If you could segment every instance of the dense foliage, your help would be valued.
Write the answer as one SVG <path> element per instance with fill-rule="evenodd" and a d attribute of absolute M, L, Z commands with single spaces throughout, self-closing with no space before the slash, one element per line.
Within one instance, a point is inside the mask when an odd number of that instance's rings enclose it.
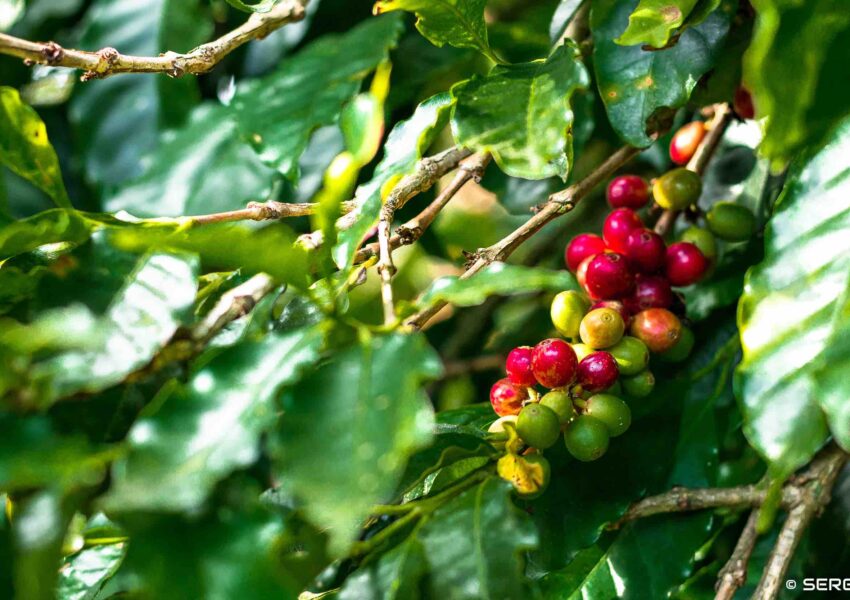
<path fill-rule="evenodd" d="M 850 478 L 841 473 L 822 516 L 806 527 L 827 499 L 793 474 L 815 462 L 813 478 L 828 494 L 837 474 L 817 470 L 825 451 L 850 450 L 850 12 L 841 0 L 225 0 L 0 0 L 0 505 L 0 597 L 26 599 L 441 598 L 713 598 L 716 582 L 755 506 L 759 533 L 736 597 L 753 595 L 767 564 L 782 563 L 781 595 L 795 597 L 785 578 L 836 577 L 850 572 Z M 757 500 L 719 502 L 704 511 L 681 500 L 647 519 L 626 512 L 640 500 L 678 487 L 756 490 Z M 660 271 L 661 303 L 629 305 L 634 284 Z M 771 552 L 781 529 L 810 507 L 789 554 Z M 249 32 L 219 56 L 210 45 L 192 60 L 181 54 L 235 30 Z M 612 233 L 612 219 L 632 219 L 643 237 Z M 650 309 L 673 325 L 647 324 Z"/>

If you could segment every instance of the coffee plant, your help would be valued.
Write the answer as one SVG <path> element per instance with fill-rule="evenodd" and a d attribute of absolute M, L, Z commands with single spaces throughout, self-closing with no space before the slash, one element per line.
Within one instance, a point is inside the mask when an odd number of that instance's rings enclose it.
<path fill-rule="evenodd" d="M 850 128 L 850 5 L 830 0 L 0 0 L 0 598 L 30 600 L 178 599 L 661 599 L 838 597 L 850 588 Z"/>

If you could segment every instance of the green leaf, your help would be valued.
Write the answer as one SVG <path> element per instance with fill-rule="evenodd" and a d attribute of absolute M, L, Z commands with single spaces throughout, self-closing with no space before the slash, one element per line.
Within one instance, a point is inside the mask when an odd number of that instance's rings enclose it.
<path fill-rule="evenodd" d="M 639 4 L 629 17 L 629 24 L 625 31 L 614 41 L 618 44 L 630 46 L 631 45 L 644 44 L 657 48 L 664 48 L 670 40 L 671 36 L 685 21 L 697 4 L 697 0 L 640 0 Z"/>
<path fill-rule="evenodd" d="M 86 548 L 64 560 L 59 572 L 59 580 L 57 594 L 58 600 L 95 600 L 106 581 L 115 574 L 121 564 L 126 551 L 126 543 L 113 543 L 115 544 L 98 545 Z"/>
<path fill-rule="evenodd" d="M 362 80 L 381 63 L 388 60 L 389 49 L 395 47 L 403 26 L 398 18 L 391 16 L 368 20 L 339 36 L 324 36 L 300 52 L 286 59 L 280 68 L 264 78 L 250 81 L 239 88 L 232 104 L 241 132 L 253 145 L 263 162 L 276 168 L 289 179 L 295 181 L 299 175 L 299 158 L 305 149 L 314 130 L 337 121 L 344 105 L 359 91 Z"/>
<path fill-rule="evenodd" d="M 42 245 L 63 242 L 75 244 L 86 241 L 95 225 L 75 211 L 57 208 L 45 211 L 31 217 L 0 226 L 0 260 L 8 258 L 34 250 Z"/>
<path fill-rule="evenodd" d="M 26 7 L 26 0 L 0 0 L 0 32 L 8 31 L 22 16 Z"/>
<path fill-rule="evenodd" d="M 281 0 L 260 0 L 255 3 L 247 3 L 240 0 L 225 0 L 233 7 L 246 12 L 264 13 L 267 12 L 276 4 Z"/>
<path fill-rule="evenodd" d="M 185 126 L 164 136 L 144 174 L 104 197 L 104 208 L 110 212 L 127 211 L 138 217 L 175 217 L 219 212 L 243 208 L 248 201 L 262 200 L 269 196 L 275 173 L 260 162 L 249 145 L 241 139 L 228 107 L 207 103 L 194 110 Z"/>
<path fill-rule="evenodd" d="M 339 593 L 339 600 L 419 600 L 421 596 L 419 582 L 427 567 L 423 548 L 420 541 L 412 536 L 378 558 L 378 560 L 360 568 L 346 580 Z"/>
<path fill-rule="evenodd" d="M 331 552 L 338 555 L 344 552 L 354 537 L 357 527 L 375 503 L 389 499 L 411 454 L 429 442 L 433 417 L 432 410 L 421 388 L 424 381 L 437 377 L 441 369 L 438 357 L 422 335 L 393 334 L 374 338 L 340 352 L 327 363 L 301 381 L 285 397 L 279 444 L 279 472 L 283 481 L 304 504 L 305 513 L 317 524 L 329 528 Z"/>
<path fill-rule="evenodd" d="M 191 511 L 201 506 L 216 483 L 238 468 L 250 465 L 258 459 L 260 436 L 274 424 L 276 413 L 274 402 L 279 389 L 297 380 L 303 370 L 318 359 L 323 337 L 320 329 L 312 328 L 285 334 L 273 333 L 258 341 L 243 342 L 220 354 L 196 373 L 185 387 L 172 386 L 162 392 L 159 401 L 144 417 L 135 423 L 128 435 L 130 453 L 114 467 L 112 489 L 106 499 L 107 506 L 118 511 Z"/>
<path fill-rule="evenodd" d="M 388 136 L 384 148 L 384 155 L 370 181 L 358 187 L 355 194 L 355 200 L 358 204 L 356 215 L 357 219 L 351 228 L 339 232 L 338 243 L 334 250 L 335 261 L 342 268 L 350 265 L 357 250 L 367 232 L 374 227 L 378 220 L 380 211 L 383 204 L 382 191 L 389 180 L 411 173 L 430 145 L 446 124 L 453 101 L 448 93 L 440 93 L 422 102 L 409 119 L 397 123 Z"/>
<path fill-rule="evenodd" d="M 445 301 L 457 306 L 475 306 L 481 304 L 489 297 L 495 295 L 510 295 L 543 291 L 561 291 L 578 288 L 574 276 L 566 271 L 555 271 L 537 267 L 529 267 L 497 263 L 487 267 L 479 273 L 467 279 L 462 279 L 456 276 L 445 276 L 435 281 L 423 294 L 419 304 L 424 307 L 438 302 Z"/>
<path fill-rule="evenodd" d="M 86 175 L 95 183 L 111 186 L 139 175 L 142 159 L 158 147 L 160 132 L 183 122 L 200 97 L 197 80 L 193 77 L 173 78 L 152 75 L 139 77 L 131 75 L 110 78 L 77 86 L 68 113 L 82 143 Z M 142 3 L 128 4 L 122 0 L 97 0 L 85 15 L 80 47 L 94 51 L 103 48 L 118 48 L 123 54 L 141 56 L 156 56 L 166 51 L 186 52 L 203 42 L 212 31 L 211 23 L 205 18 L 201 0 L 153 0 Z"/>
<path fill-rule="evenodd" d="M 557 43 L 565 33 L 568 26 L 577 11 L 584 0 L 560 0 L 551 20 L 549 32 L 550 42 L 553 44 Z"/>
<path fill-rule="evenodd" d="M 457 102 L 453 117 L 453 130 L 459 144 L 479 150 L 492 153 L 499 166 L 509 175 L 531 179 L 540 179 L 556 175 L 565 180 L 572 165 L 572 134 L 573 113 L 570 106 L 571 95 L 578 89 L 587 88 L 589 79 L 576 46 L 566 43 L 557 49 L 545 60 L 517 65 L 497 66 L 485 77 L 477 77 L 454 86 L 451 91 Z"/>
<path fill-rule="evenodd" d="M 659 51 L 645 51 L 637 46 L 622 46 L 613 41 L 627 26 L 628 17 L 635 5 L 635 1 L 601 0 L 592 5 L 590 20 L 594 43 L 593 59 L 599 91 L 613 128 L 628 144 L 644 148 L 653 142 L 647 134 L 647 121 L 663 108 L 679 108 L 685 104 L 701 76 L 712 68 L 719 56 L 735 10 L 735 1 L 727 1 L 700 25 L 684 31 L 674 47 Z"/>
<path fill-rule="evenodd" d="M 58 206 L 67 208 L 71 206 L 63 181 L 58 159 L 53 147 L 48 139 L 46 127 L 36 111 L 22 102 L 18 91 L 10 87 L 0 87 L 0 163 L 6 166 L 15 173 L 29 181 L 50 196 Z"/>
<path fill-rule="evenodd" d="M 745 432 L 750 442 L 771 465 L 778 477 L 786 475 L 809 461 L 828 436 L 827 422 L 845 440 L 846 424 L 840 418 L 846 399 L 837 404 L 833 395 L 822 396 L 814 368 L 819 358 L 831 345 L 846 325 L 840 301 L 850 281 L 850 240 L 846 234 L 850 221 L 850 174 L 846 160 L 850 147 L 850 123 L 845 123 L 825 148 L 802 157 L 794 164 L 765 235 L 765 260 L 748 272 L 739 308 L 739 323 L 744 359 L 736 375 L 736 387 L 745 421 Z"/>
<path fill-rule="evenodd" d="M 495 62 L 501 62 L 493 53 L 489 45 L 484 15 L 487 0 L 380 0 L 373 5 L 375 14 L 398 10 L 403 10 L 416 13 L 417 18 L 416 27 L 425 38 L 438 47 L 447 43 L 455 47 L 476 49 Z"/>
<path fill-rule="evenodd" d="M 842 0 L 830 0 L 813 3 L 801 3 L 788 0 L 756 0 L 752 3 L 756 11 L 756 22 L 751 45 L 744 57 L 744 80 L 752 93 L 758 116 L 767 118 L 764 141 L 760 149 L 766 156 L 780 163 L 786 162 L 805 146 L 822 140 L 850 110 L 844 99 L 850 92 L 850 83 L 841 76 L 850 57 L 850 13 Z"/>

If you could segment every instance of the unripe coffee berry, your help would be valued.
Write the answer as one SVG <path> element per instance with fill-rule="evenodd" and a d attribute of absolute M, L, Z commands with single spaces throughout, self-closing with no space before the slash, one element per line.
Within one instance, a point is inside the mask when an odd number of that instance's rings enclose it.
<path fill-rule="evenodd" d="M 607 350 L 609 351 L 616 361 L 620 373 L 627 376 L 635 375 L 647 368 L 649 361 L 649 350 L 645 344 L 637 338 L 629 336 L 624 336 L 619 342 Z"/>
<path fill-rule="evenodd" d="M 666 246 L 664 240 L 656 233 L 648 229 L 634 229 L 628 235 L 626 256 L 630 264 L 637 272 L 649 274 L 657 272 L 664 267 Z"/>
<path fill-rule="evenodd" d="M 586 392 L 596 392 L 608 389 L 616 382 L 619 375 L 619 371 L 617 363 L 615 359 L 609 352 L 601 351 L 597 351 L 585 357 L 578 365 L 578 372 L 577 376 L 578 382 Z"/>
<path fill-rule="evenodd" d="M 717 246 L 714 234 L 707 229 L 695 226 L 691 226 L 682 233 L 680 237 L 680 241 L 692 243 L 702 252 L 706 259 L 710 262 L 714 261 L 717 255 Z"/>
<path fill-rule="evenodd" d="M 594 256 L 605 251 L 606 247 L 604 240 L 599 236 L 592 234 L 579 234 L 572 239 L 565 251 L 565 261 L 569 271 L 576 272 L 579 266 L 586 258 Z"/>
<path fill-rule="evenodd" d="M 540 384 L 548 388 L 557 388 L 566 386 L 574 381 L 578 363 L 575 353 L 570 345 L 561 339 L 551 338 L 540 342 L 534 347 L 532 355 L 532 369 L 535 377 Z"/>
<path fill-rule="evenodd" d="M 750 93 L 744 86 L 738 86 L 734 93 L 733 106 L 735 112 L 741 119 L 753 119 L 755 115 L 754 104 Z"/>
<path fill-rule="evenodd" d="M 605 220 L 603 227 L 603 238 L 606 245 L 612 250 L 619 253 L 623 254 L 627 251 L 629 234 L 632 230 L 643 228 L 643 223 L 635 212 L 628 208 L 619 208 L 612 211 Z"/>
<path fill-rule="evenodd" d="M 583 343 L 576 343 L 571 345 L 576 355 L 578 361 L 580 361 L 585 357 L 595 351 L 594 349 L 587 345 Z"/>
<path fill-rule="evenodd" d="M 509 380 L 516 384 L 524 386 L 533 386 L 536 382 L 531 366 L 532 358 L 532 348 L 528 346 L 522 346 L 513 349 L 508 355 L 506 361 L 506 370 Z"/>
<path fill-rule="evenodd" d="M 624 256 L 618 253 L 606 253 L 595 256 L 588 264 L 585 279 L 585 288 L 593 299 L 617 299 L 628 295 L 634 289 L 634 276 Z"/>
<path fill-rule="evenodd" d="M 625 332 L 625 324 L 620 314 L 611 308 L 599 308 L 589 312 L 581 321 L 580 330 L 580 336 L 583 343 L 594 349 L 602 349 L 610 347 L 619 342 Z"/>
<path fill-rule="evenodd" d="M 637 280 L 633 297 L 634 305 L 634 312 L 639 312 L 648 308 L 668 308 L 674 303 L 674 295 L 669 281 L 666 277 L 656 276 L 644 276 Z"/>
<path fill-rule="evenodd" d="M 682 165 L 687 164 L 696 152 L 706 133 L 705 123 L 698 121 L 694 121 L 683 126 L 675 133 L 671 140 L 669 151 L 670 158 L 675 164 Z"/>
<path fill-rule="evenodd" d="M 490 395 L 491 405 L 498 416 L 515 415 L 519 413 L 522 407 L 523 402 L 528 399 L 528 392 L 526 388 L 511 382 L 507 377 L 495 382 L 491 388 Z"/>
<path fill-rule="evenodd" d="M 558 415 L 551 409 L 534 402 L 526 406 L 520 411 L 516 426 L 516 430 L 521 439 L 529 446 L 540 449 L 550 448 L 557 440 L 560 434 L 560 421 Z"/>
<path fill-rule="evenodd" d="M 616 437 L 623 434 L 631 426 L 631 412 L 627 404 L 617 397 L 610 394 L 597 394 L 590 397 L 587 401 L 584 413 L 598 420 L 604 424 L 608 430 L 610 437 Z"/>
<path fill-rule="evenodd" d="M 677 242 L 667 248 L 666 259 L 666 274 L 668 279 L 673 286 L 687 286 L 698 282 L 704 275 L 708 267 L 708 262 L 705 257 L 695 245 L 687 242 Z"/>
<path fill-rule="evenodd" d="M 637 210 L 645 206 L 649 198 L 649 187 L 646 181 L 641 177 L 634 175 L 623 175 L 613 178 L 607 188 L 606 196 L 609 203 L 612 208 L 629 208 Z"/>
<path fill-rule="evenodd" d="M 600 421 L 588 415 L 580 415 L 566 427 L 564 434 L 564 439 L 566 447 L 570 454 L 580 461 L 587 462 L 595 460 L 604 455 L 608 448 L 610 435 L 606 426 Z"/>
<path fill-rule="evenodd" d="M 730 202 L 718 202 L 711 207 L 706 216 L 706 220 L 709 228 L 716 236 L 724 240 L 735 242 L 748 240 L 756 232 L 756 219 L 753 213 L 746 207 Z"/>
<path fill-rule="evenodd" d="M 590 310 L 594 310 L 600 308 L 609 308 L 618 312 L 627 325 L 631 317 L 631 313 L 623 302 L 618 300 L 600 300 L 595 302 L 591 305 Z"/>
<path fill-rule="evenodd" d="M 539 403 L 555 412 L 558 416 L 559 420 L 561 424 L 568 423 L 576 417 L 576 411 L 569 393 L 561 390 L 553 390 L 542 396 Z"/>
<path fill-rule="evenodd" d="M 668 310 L 661 308 L 650 308 L 639 313 L 634 317 L 630 329 L 631 335 L 642 341 L 652 352 L 661 353 L 673 347 L 680 337 L 682 325 L 678 317 Z"/>
<path fill-rule="evenodd" d="M 648 396 L 653 390 L 655 383 L 655 378 L 651 371 L 646 370 L 638 374 L 630 377 L 624 377 L 620 380 L 624 393 L 628 396 L 635 398 L 642 398 Z"/>
<path fill-rule="evenodd" d="M 702 184 L 699 175 L 687 169 L 680 168 L 669 171 L 655 180 L 653 187 L 653 198 L 658 205 L 667 210 L 682 210 L 697 202 L 702 190 Z"/>
<path fill-rule="evenodd" d="M 578 338 L 580 322 L 588 310 L 589 303 L 585 295 L 576 291 L 570 290 L 559 293 L 555 297 L 551 305 L 550 314 L 553 325 L 562 336 L 573 339 Z"/>
<path fill-rule="evenodd" d="M 674 363 L 681 362 L 687 359 L 691 352 L 695 343 L 695 338 L 691 329 L 687 327 L 683 326 L 680 335 L 679 339 L 673 347 L 666 351 L 660 354 L 660 358 L 664 361 Z"/>

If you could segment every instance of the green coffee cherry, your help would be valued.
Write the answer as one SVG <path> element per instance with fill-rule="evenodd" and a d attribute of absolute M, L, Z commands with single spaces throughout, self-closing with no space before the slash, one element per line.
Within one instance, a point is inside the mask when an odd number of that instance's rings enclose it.
<path fill-rule="evenodd" d="M 610 435 L 605 424 L 589 415 L 580 415 L 567 427 L 564 433 L 565 445 L 570 454 L 580 461 L 587 462 L 600 458 L 608 449 Z"/>
<path fill-rule="evenodd" d="M 697 202 L 702 190 L 702 183 L 699 175 L 685 168 L 678 168 L 670 171 L 655 180 L 653 187 L 653 198 L 658 205 L 667 210 L 682 210 Z"/>
<path fill-rule="evenodd" d="M 655 378 L 651 371 L 646 370 L 638 374 L 630 377 L 622 377 L 621 381 L 624 393 L 628 396 L 636 398 L 642 398 L 648 396 L 653 390 L 655 383 Z"/>
<path fill-rule="evenodd" d="M 646 345 L 640 340 L 631 336 L 624 336 L 619 342 L 607 350 L 616 359 L 620 374 L 626 376 L 635 375 L 646 369 L 649 363 L 649 351 Z"/>
<path fill-rule="evenodd" d="M 695 226 L 691 226 L 682 233 L 680 240 L 684 242 L 688 242 L 694 244 L 711 263 L 717 258 L 717 243 L 713 233 L 707 229 Z"/>
<path fill-rule="evenodd" d="M 590 397 L 587 401 L 584 413 L 600 421 L 607 427 L 610 437 L 616 437 L 624 433 L 629 427 L 631 423 L 631 412 L 627 404 L 617 397 L 606 393 L 602 393 Z"/>
<path fill-rule="evenodd" d="M 620 341 L 625 331 L 625 324 L 622 317 L 616 310 L 609 308 L 598 308 L 587 313 L 582 320 L 580 326 L 580 334 L 582 342 L 593 349 L 603 349 L 611 347 Z"/>
<path fill-rule="evenodd" d="M 706 221 L 710 230 L 718 237 L 725 240 L 735 242 L 744 241 L 750 238 L 756 231 L 756 217 L 747 207 L 730 202 L 718 202 L 712 206 L 706 216 Z"/>
<path fill-rule="evenodd" d="M 577 339 L 579 335 L 579 326 L 590 305 L 589 300 L 582 294 L 576 291 L 571 290 L 562 292 L 556 295 L 551 305 L 550 313 L 553 325 L 562 336 L 572 339 Z"/>
<path fill-rule="evenodd" d="M 516 425 L 516 431 L 526 444 L 535 448 L 542 449 L 549 448 L 557 441 L 560 431 L 560 423 L 559 416 L 549 407 L 534 403 L 526 406 L 520 411 Z"/>
<path fill-rule="evenodd" d="M 540 405 L 549 408 L 557 414 L 561 424 L 567 423 L 573 420 L 576 416 L 576 412 L 571 397 L 567 392 L 559 390 L 554 390 L 545 394 L 540 400 Z"/>
<path fill-rule="evenodd" d="M 594 352 L 595 350 L 586 344 L 582 343 L 571 344 L 574 351 L 579 362 L 588 355 Z"/>
<path fill-rule="evenodd" d="M 610 387 L 606 391 L 606 393 L 619 397 L 621 397 L 623 392 L 621 384 L 618 377 L 618 380 Z"/>
<path fill-rule="evenodd" d="M 692 351 L 695 341 L 694 334 L 690 328 L 683 326 L 678 340 L 673 347 L 658 356 L 665 362 L 677 363 L 686 360 Z"/>

